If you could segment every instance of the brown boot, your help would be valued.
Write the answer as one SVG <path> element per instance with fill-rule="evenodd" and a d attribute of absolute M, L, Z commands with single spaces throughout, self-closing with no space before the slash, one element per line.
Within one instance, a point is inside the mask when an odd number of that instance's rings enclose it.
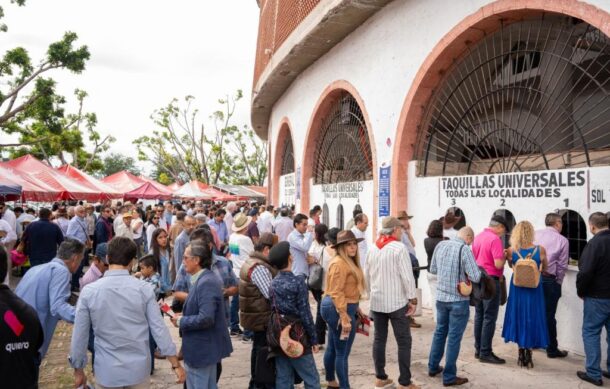
<path fill-rule="evenodd" d="M 411 316 L 409 316 L 410 326 L 412 328 L 421 328 L 421 324 L 417 323 L 413 317 Z"/>
<path fill-rule="evenodd" d="M 453 382 L 449 383 L 445 383 L 442 385 L 446 387 L 449 386 L 457 386 L 462 385 L 468 382 L 468 379 L 466 378 L 460 377 L 456 377 L 456 378 Z"/>
<path fill-rule="evenodd" d="M 394 388 L 394 385 L 393 380 L 389 379 L 383 379 L 385 380 L 380 379 L 376 379 L 375 384 L 375 389 L 389 389 Z"/>

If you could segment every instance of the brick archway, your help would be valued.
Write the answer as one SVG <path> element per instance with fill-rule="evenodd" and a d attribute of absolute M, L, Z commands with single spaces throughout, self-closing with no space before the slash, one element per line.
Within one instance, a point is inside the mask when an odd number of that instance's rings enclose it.
<path fill-rule="evenodd" d="M 283 145 L 285 140 L 289 137 L 294 140 L 292 133 L 292 127 L 288 118 L 284 117 L 279 124 L 278 136 L 276 137 L 273 150 L 273 156 L 271 164 L 272 166 L 270 172 L 271 182 L 273 182 L 271 190 L 271 196 L 272 204 L 279 206 L 279 179 L 281 175 L 281 169 L 283 157 Z M 296 159 L 295 161 L 295 173 L 296 171 Z"/>
<path fill-rule="evenodd" d="M 407 163 L 415 157 L 418 135 L 425 110 L 433 91 L 439 86 L 445 73 L 469 46 L 484 38 L 488 34 L 497 30 L 501 20 L 507 21 L 519 19 L 530 14 L 539 14 L 543 12 L 562 14 L 580 19 L 597 28 L 607 36 L 610 36 L 610 14 L 592 5 L 577 0 L 550 1 L 546 0 L 498 0 L 481 8 L 463 20 L 441 39 L 422 64 L 412 83 L 401 110 L 394 143 L 391 176 L 391 209 L 393 213 L 405 208 L 408 200 L 407 192 L 408 178 Z"/>
<path fill-rule="evenodd" d="M 342 92 L 348 92 L 356 101 L 363 115 L 366 126 L 370 144 L 373 163 L 373 176 L 374 188 L 377 188 L 378 182 L 377 160 L 376 147 L 371 124 L 364 102 L 354 86 L 344 80 L 337 80 L 326 87 L 322 93 L 315 106 L 308 126 L 303 151 L 301 169 L 301 197 L 300 208 L 303 213 L 308 214 L 311 205 L 309 200 L 310 196 L 310 181 L 313 176 L 314 158 L 316 141 L 319 135 L 323 122 Z M 377 229 L 377 219 L 378 197 L 377 193 L 373 193 L 373 206 L 374 214 L 367 216 L 372 217 L 373 223 L 373 235 L 375 236 Z"/>

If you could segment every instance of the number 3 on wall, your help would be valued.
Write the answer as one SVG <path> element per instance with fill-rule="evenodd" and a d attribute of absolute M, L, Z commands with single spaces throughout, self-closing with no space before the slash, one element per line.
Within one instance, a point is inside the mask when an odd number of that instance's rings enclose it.
<path fill-rule="evenodd" d="M 455 198 L 452 198 L 451 201 L 451 205 L 454 206 L 456 205 L 456 201 Z"/>

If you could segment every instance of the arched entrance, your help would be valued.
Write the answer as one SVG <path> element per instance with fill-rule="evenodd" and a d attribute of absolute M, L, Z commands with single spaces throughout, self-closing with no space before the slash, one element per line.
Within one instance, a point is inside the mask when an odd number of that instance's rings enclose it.
<path fill-rule="evenodd" d="M 326 88 L 317 104 L 308 129 L 304 151 L 301 176 L 301 209 L 309 209 L 314 205 L 327 203 L 330 211 L 335 213 L 328 217 L 337 219 L 339 204 L 350 209 L 358 203 L 368 205 L 364 211 L 375 220 L 377 202 L 374 190 L 377 178 L 374 142 L 367 114 L 362 100 L 353 86 L 344 81 L 337 81 Z"/>
<path fill-rule="evenodd" d="M 275 185 L 272 187 L 273 195 L 272 199 L 275 205 L 292 205 L 295 203 L 296 187 L 296 179 L 294 175 L 296 167 L 294 157 L 294 152 L 291 129 L 288 119 L 284 118 L 281 122 L 276 140 L 274 152 L 272 178 L 270 181 L 275 181 Z M 273 180 L 276 176 L 278 180 Z"/>
<path fill-rule="evenodd" d="M 392 210 L 403 208 L 407 200 L 407 165 L 404 161 L 419 160 L 418 175 L 449 175 L 508 172 L 584 166 L 589 166 L 607 156 L 610 138 L 603 129 L 608 123 L 608 76 L 606 66 L 610 25 L 601 21 L 610 19 L 608 13 L 593 6 L 578 2 L 555 2 L 529 1 L 525 10 L 523 1 L 499 0 L 482 8 L 464 20 L 446 35 L 433 50 L 418 72 L 404 103 L 394 144 L 392 176 Z"/>

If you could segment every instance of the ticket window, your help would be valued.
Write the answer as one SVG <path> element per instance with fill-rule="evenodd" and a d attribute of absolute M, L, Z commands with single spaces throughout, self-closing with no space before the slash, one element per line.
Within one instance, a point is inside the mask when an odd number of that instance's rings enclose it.
<path fill-rule="evenodd" d="M 322 217 L 322 222 L 327 226 L 329 226 L 329 209 L 327 204 L 325 203 L 323 204 Z"/>
<path fill-rule="evenodd" d="M 447 213 L 453 213 L 455 216 L 460 218 L 456 225 L 455 224 L 454 228 L 459 231 L 462 227 L 466 226 L 466 218 L 463 212 L 460 208 L 456 207 L 450 207 L 447 211 Z"/>
<path fill-rule="evenodd" d="M 340 229 L 341 230 L 343 230 L 344 226 L 344 212 L 343 205 L 341 204 L 339 204 L 337 208 L 336 227 Z"/>
<path fill-rule="evenodd" d="M 562 229 L 561 234 L 567 238 L 569 243 L 569 255 L 571 264 L 576 265 L 587 242 L 587 225 L 582 217 L 576 211 L 565 209 L 558 212 L 562 218 Z"/>
<path fill-rule="evenodd" d="M 494 212 L 492 216 L 501 216 L 507 221 L 508 228 L 506 232 L 501 238 L 502 242 L 503 242 L 504 248 L 508 248 L 510 245 L 510 239 L 512 230 L 516 224 L 516 221 L 512 212 L 506 209 L 499 209 Z"/>
<path fill-rule="evenodd" d="M 363 212 L 362 208 L 360 204 L 356 204 L 352 212 L 354 217 L 358 214 L 363 213 Z"/>

